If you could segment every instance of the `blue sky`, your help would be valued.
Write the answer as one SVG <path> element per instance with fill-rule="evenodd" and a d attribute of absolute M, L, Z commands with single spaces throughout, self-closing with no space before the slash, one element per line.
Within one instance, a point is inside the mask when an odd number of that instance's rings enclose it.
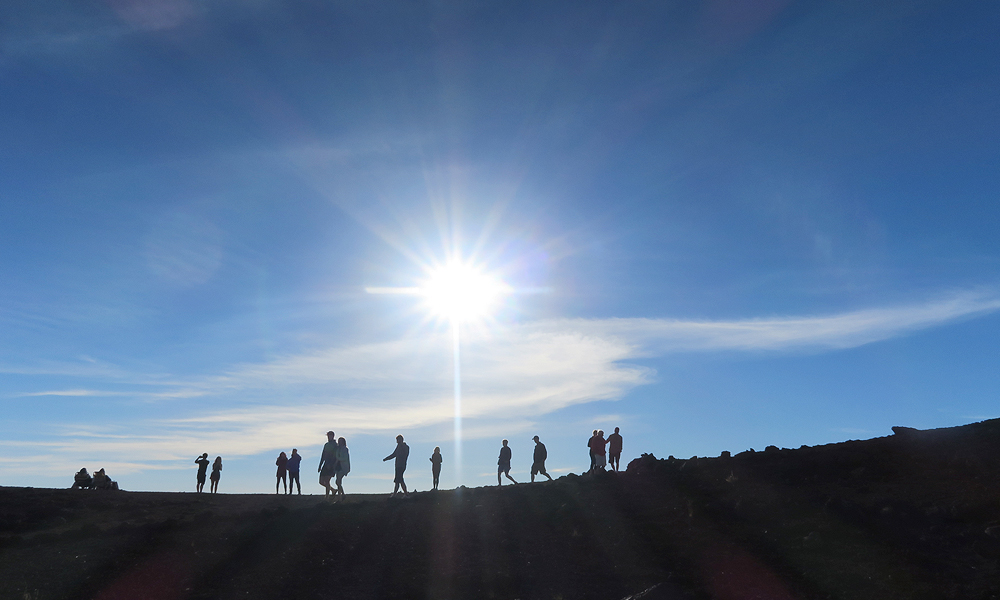
<path fill-rule="evenodd" d="M 501 437 L 512 440 L 515 478 L 527 479 L 533 434 L 547 442 L 553 473 L 585 470 L 590 430 L 622 427 L 626 455 L 710 456 L 770 445 L 794 447 L 886 435 L 892 425 L 940 428 L 999 416 L 996 337 L 1000 330 L 1000 205 L 996 201 L 1000 168 L 1000 9 L 989 2 L 395 2 L 120 0 L 92 3 L 14 0 L 0 7 L 0 398 L 0 485 L 67 486 L 75 469 L 104 467 L 128 490 L 192 490 L 196 455 L 224 456 L 223 492 L 270 490 L 276 453 L 296 446 L 304 456 L 306 492 L 319 492 L 313 470 L 328 428 L 349 439 L 353 461 L 347 492 L 389 491 L 393 470 L 381 462 L 399 432 L 411 443 L 410 487 L 428 489 L 430 450 L 443 447 L 445 486 L 492 482 Z M 367 294 L 366 287 L 415 287 L 454 252 L 516 289 L 488 319 L 462 326 L 463 467 L 454 469 L 451 332 L 411 296 Z"/>

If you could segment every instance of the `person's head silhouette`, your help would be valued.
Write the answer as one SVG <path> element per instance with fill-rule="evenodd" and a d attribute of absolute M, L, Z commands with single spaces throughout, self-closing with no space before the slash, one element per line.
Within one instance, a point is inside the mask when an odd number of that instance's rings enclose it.
<path fill-rule="evenodd" d="M 539 436 L 536 435 L 532 438 L 537 444 L 540 440 L 539 439 Z"/>
<path fill-rule="evenodd" d="M 502 442 L 502 444 L 504 447 L 508 446 L 508 441 L 507 439 L 503 439 Z"/>
<path fill-rule="evenodd" d="M 618 434 L 619 432 L 619 427 L 615 427 L 614 433 Z"/>
<path fill-rule="evenodd" d="M 328 431 L 326 435 L 327 435 L 329 441 L 332 442 L 336 442 L 336 437 L 334 431 L 330 430 L 332 431 Z"/>
<path fill-rule="evenodd" d="M 397 435 L 396 438 L 397 443 L 401 443 L 404 441 L 404 437 L 400 434 L 401 435 Z"/>

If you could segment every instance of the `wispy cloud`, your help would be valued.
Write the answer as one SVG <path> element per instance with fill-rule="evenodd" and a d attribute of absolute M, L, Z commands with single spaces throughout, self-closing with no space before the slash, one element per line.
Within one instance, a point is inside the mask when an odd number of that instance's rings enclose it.
<path fill-rule="evenodd" d="M 531 425 L 533 419 L 567 407 L 595 401 L 620 399 L 636 387 L 655 381 L 656 371 L 629 361 L 672 353 L 709 352 L 817 352 L 851 348 L 1000 310 L 1000 297 L 962 293 L 924 303 L 815 316 L 719 321 L 688 321 L 665 319 L 566 319 L 535 322 L 467 332 L 462 345 L 463 414 L 471 421 L 466 436 L 494 435 L 496 429 L 482 424 L 499 421 L 506 428 Z M 332 423 L 354 435 L 437 427 L 452 420 L 451 337 L 444 332 L 426 336 L 324 349 L 260 363 L 240 365 L 214 377 L 170 383 L 154 393 L 161 397 L 207 396 L 219 410 L 194 409 L 177 417 L 137 423 L 126 432 L 103 428 L 88 435 L 78 427 L 65 430 L 49 448 L 53 453 L 69 450 L 94 456 L 128 456 L 136 465 L 186 458 L 192 447 L 211 447 L 229 456 L 251 455 L 316 436 L 316 423 Z M 85 388 L 34 392 L 28 395 L 90 396 L 104 393 Z M 151 393 L 145 388 L 136 397 Z"/>
<path fill-rule="evenodd" d="M 1000 298 L 993 295 L 964 292 L 924 303 L 854 311 L 829 315 L 785 317 L 723 321 L 687 321 L 664 319 L 624 319 L 556 321 L 537 325 L 540 330 L 564 331 L 572 329 L 591 335 L 623 338 L 653 354 L 704 351 L 771 351 L 847 349 L 896 337 L 961 319 L 979 316 L 1000 310 Z"/>

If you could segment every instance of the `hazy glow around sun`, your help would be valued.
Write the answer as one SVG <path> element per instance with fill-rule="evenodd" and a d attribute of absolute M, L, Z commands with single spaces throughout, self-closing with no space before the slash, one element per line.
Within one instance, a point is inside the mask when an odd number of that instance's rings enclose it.
<path fill-rule="evenodd" d="M 501 297 L 510 291 L 509 287 L 498 279 L 471 265 L 457 261 L 453 261 L 431 271 L 428 278 L 420 288 L 420 293 L 425 299 L 427 306 L 435 315 L 457 322 L 468 321 L 487 317 L 493 311 Z"/>

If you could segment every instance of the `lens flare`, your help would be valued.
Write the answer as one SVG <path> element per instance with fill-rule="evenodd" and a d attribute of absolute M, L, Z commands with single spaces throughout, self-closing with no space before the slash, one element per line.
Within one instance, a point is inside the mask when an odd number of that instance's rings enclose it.
<path fill-rule="evenodd" d="M 503 295 L 511 291 L 506 284 L 471 265 L 455 261 L 431 271 L 429 278 L 420 288 L 420 292 L 431 312 L 440 317 L 446 318 L 456 323 L 485 318 L 492 312 Z"/>

